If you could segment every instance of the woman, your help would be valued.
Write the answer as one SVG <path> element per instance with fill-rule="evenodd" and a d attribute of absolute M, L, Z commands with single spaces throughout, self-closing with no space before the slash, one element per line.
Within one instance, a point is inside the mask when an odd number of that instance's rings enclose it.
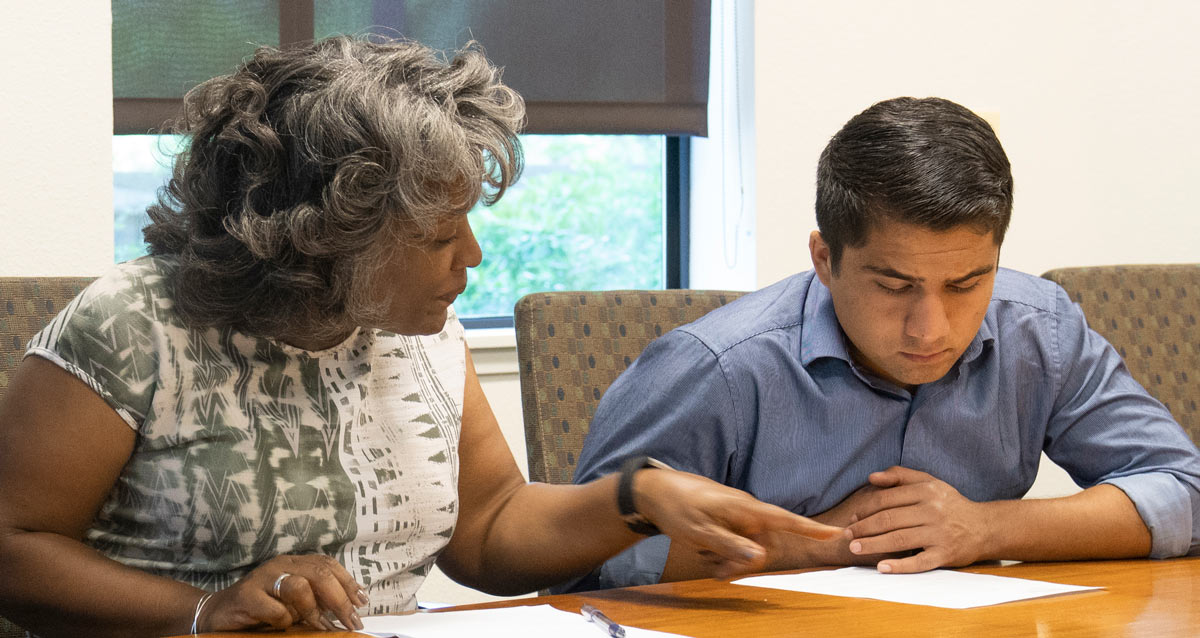
<path fill-rule="evenodd" d="M 86 290 L 34 339 L 0 406 L 0 612 L 40 635 L 143 636 L 292 625 L 361 627 L 360 614 L 396 613 L 415 607 L 415 591 L 434 563 L 462 583 L 499 595 L 530 591 L 584 572 L 639 539 L 617 512 L 618 474 L 579 487 L 525 484 L 487 404 L 451 304 L 482 257 L 465 214 L 476 201 L 495 202 L 520 173 L 519 127 L 524 105 L 477 50 L 467 48 L 447 64 L 419 44 L 333 38 L 301 50 L 260 49 L 232 75 L 211 79 L 187 95 L 182 130 L 190 140 L 145 232 L 152 255 L 120 265 Z M 838 532 L 692 474 L 630 467 L 624 474 L 637 513 L 680 542 L 706 550 L 732 573 L 764 565 L 764 550 L 751 537 L 775 530 L 828 538 Z"/>

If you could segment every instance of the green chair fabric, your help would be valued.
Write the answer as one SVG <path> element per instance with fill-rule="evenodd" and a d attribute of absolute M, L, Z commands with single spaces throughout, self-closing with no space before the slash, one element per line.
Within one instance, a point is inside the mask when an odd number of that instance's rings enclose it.
<path fill-rule="evenodd" d="M 85 277 L 0 277 L 0 393 L 7 387 L 10 375 L 20 362 L 28 340 L 54 317 L 85 287 L 94 279 Z"/>
<path fill-rule="evenodd" d="M 93 279 L 81 277 L 0 277 L 0 396 L 6 390 L 11 374 L 20 362 L 28 340 L 45 325 L 73 299 Z M 27 632 L 0 616 L 0 638 L 26 638 Z"/>
<path fill-rule="evenodd" d="M 570 484 L 595 409 L 604 392 L 654 338 L 678 326 L 691 322 L 745 293 L 730 291 L 681 290 L 638 291 L 631 290 L 595 292 L 549 292 L 529 294 L 517 301 L 514 312 L 522 400 L 530 481 Z"/>
<path fill-rule="evenodd" d="M 1134 378 L 1151 394 L 1165 405 L 1194 441 L 1200 444 L 1200 311 L 1200 264 L 1175 264 L 1171 265 L 1120 265 L 1066 268 L 1051 270 L 1042 276 L 1061 285 L 1084 312 L 1090 327 L 1103 336 L 1119 351 Z"/>

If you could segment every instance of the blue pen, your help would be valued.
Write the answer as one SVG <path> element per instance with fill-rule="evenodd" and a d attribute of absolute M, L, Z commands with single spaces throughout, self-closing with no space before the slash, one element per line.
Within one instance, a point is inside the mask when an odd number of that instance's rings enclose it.
<path fill-rule="evenodd" d="M 625 638 L 625 630 L 617 623 L 609 618 L 597 609 L 589 604 L 584 604 L 581 608 L 581 614 L 590 621 L 602 629 L 612 638 Z"/>

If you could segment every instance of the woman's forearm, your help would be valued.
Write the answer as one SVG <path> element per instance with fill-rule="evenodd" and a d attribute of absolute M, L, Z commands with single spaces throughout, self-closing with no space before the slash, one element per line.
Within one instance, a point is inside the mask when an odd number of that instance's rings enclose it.
<path fill-rule="evenodd" d="M 103 556 L 80 542 L 57 534 L 0 529 L 0 560 L 4 573 L 0 581 L 1 614 L 26 629 L 45 638 L 60 636 L 118 637 L 189 634 L 195 606 L 204 592 L 195 587 L 125 566 Z"/>
<path fill-rule="evenodd" d="M 587 572 L 644 536 L 631 531 L 620 516 L 616 497 L 619 475 L 613 474 L 581 486 L 522 484 L 511 491 L 482 537 L 474 585 L 492 593 L 512 594 L 547 586 Z M 826 540 L 842 537 L 842 528 L 819 523 L 757 500 L 745 493 L 696 475 L 669 470 L 647 469 L 633 473 L 633 499 L 636 510 L 678 543 L 704 553 L 712 563 L 714 573 L 722 575 L 763 569 L 772 558 L 768 549 L 751 539 L 774 533 L 791 534 Z"/>
<path fill-rule="evenodd" d="M 615 497 L 617 475 L 612 475 L 584 485 L 525 484 L 518 488 L 498 516 L 485 540 L 481 557 L 481 589 L 502 595 L 526 592 L 549 586 L 588 572 L 608 558 L 644 537 L 630 531 L 619 517 Z"/>

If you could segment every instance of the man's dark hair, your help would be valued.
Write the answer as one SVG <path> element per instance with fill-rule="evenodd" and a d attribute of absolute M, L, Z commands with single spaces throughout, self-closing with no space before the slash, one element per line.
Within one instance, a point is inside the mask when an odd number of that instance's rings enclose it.
<path fill-rule="evenodd" d="M 1013 186 L 1009 161 L 990 124 L 969 110 L 946 99 L 902 97 L 879 102 L 851 119 L 830 141 L 818 160 L 816 210 L 818 227 L 831 252 L 831 266 L 836 274 L 843 248 L 864 245 L 872 228 L 882 222 L 897 221 L 941 232 L 966 225 L 992 234 L 997 245 L 1001 244 L 1011 216 Z"/>

